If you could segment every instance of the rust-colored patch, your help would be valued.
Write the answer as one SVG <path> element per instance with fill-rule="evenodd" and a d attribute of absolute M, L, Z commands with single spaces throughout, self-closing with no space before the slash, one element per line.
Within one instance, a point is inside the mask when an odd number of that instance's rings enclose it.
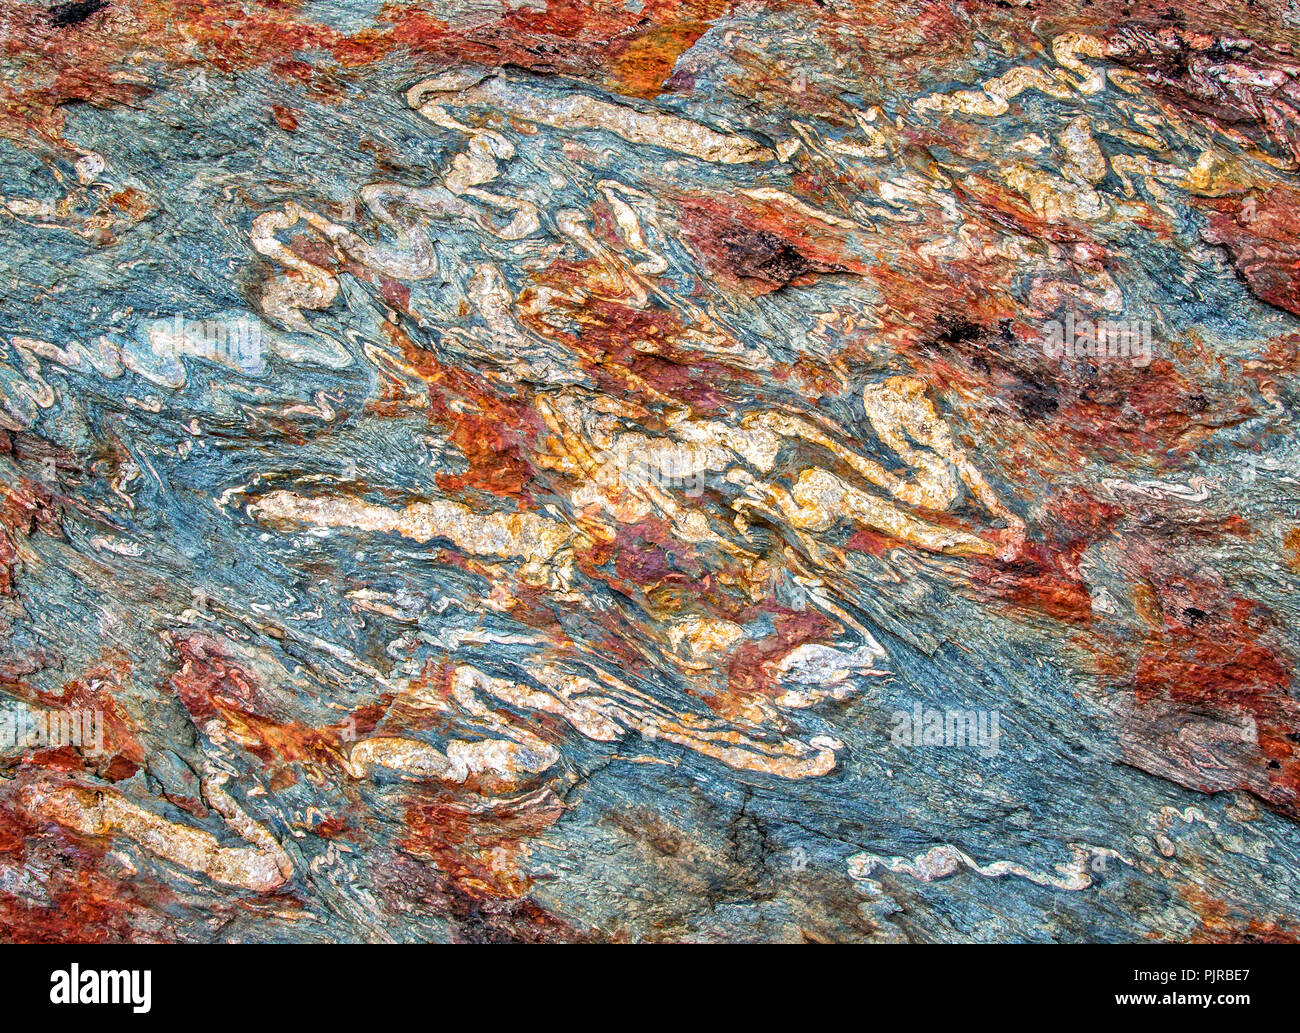
<path fill-rule="evenodd" d="M 1188 943 L 1300 943 L 1300 928 L 1287 916 L 1279 915 L 1270 919 L 1243 914 L 1225 900 L 1213 897 L 1194 884 L 1179 885 L 1178 892 L 1197 915 L 1201 925 L 1189 938 Z"/>
<path fill-rule="evenodd" d="M 1205 239 L 1228 248 L 1234 267 L 1259 299 L 1293 314 L 1300 315 L 1300 190 L 1283 186 L 1276 186 L 1262 193 L 1202 202 L 1212 212 L 1208 228 L 1204 232 Z"/>
<path fill-rule="evenodd" d="M 648 99 L 654 98 L 661 92 L 679 56 L 690 48 L 708 28 L 707 23 L 694 21 L 656 27 L 627 41 L 617 44 L 614 51 L 611 72 L 627 95 Z M 726 3 L 713 3 L 719 14 L 726 7 Z"/>
<path fill-rule="evenodd" d="M 728 690 L 733 694 L 741 696 L 775 695 L 778 691 L 774 663 L 802 645 L 825 641 L 843 629 L 826 617 L 816 612 L 799 612 L 771 606 L 770 611 L 774 629 L 772 634 L 760 640 L 745 639 L 731 654 L 726 665 Z"/>
<path fill-rule="evenodd" d="M 464 474 L 436 473 L 436 483 L 445 492 L 457 492 L 468 489 L 482 491 L 526 507 L 535 473 L 526 454 L 543 426 L 541 418 L 523 398 L 503 398 L 478 372 L 442 363 L 433 353 L 419 347 L 400 326 L 385 324 L 391 341 L 401 349 L 405 362 L 427 382 L 430 420 L 444 429 L 466 459 L 469 468 Z"/>
<path fill-rule="evenodd" d="M 1283 545 L 1286 551 L 1287 561 L 1292 570 L 1300 574 L 1300 527 L 1292 527 L 1283 534 Z"/>
<path fill-rule="evenodd" d="M 39 823 L 16 803 L 18 790 L 31 782 L 28 776 L 0 784 L 0 873 L 11 876 L 0 880 L 0 885 L 25 884 L 33 886 L 21 896 L 0 888 L 0 940 L 15 943 L 115 943 L 174 940 L 174 932 L 162 909 L 175 903 L 170 890 L 150 877 L 136 874 L 130 878 L 107 859 L 108 843 L 76 835 L 57 823 Z"/>
<path fill-rule="evenodd" d="M 298 128 L 297 112 L 292 108 L 277 104 L 271 107 L 273 117 L 280 128 L 288 132 L 295 132 Z"/>
<path fill-rule="evenodd" d="M 683 233 L 721 282 L 759 296 L 787 286 L 810 283 L 816 274 L 866 270 L 861 264 L 844 256 L 843 250 L 833 246 L 834 235 L 821 225 L 814 231 L 805 218 L 774 205 L 742 204 L 715 197 L 699 195 L 681 197 L 678 219 Z"/>
<path fill-rule="evenodd" d="M 517 898 L 526 894 L 532 882 L 522 867 L 528 851 L 523 841 L 542 832 L 560 818 L 564 810 L 557 797 L 545 790 L 518 801 L 498 803 L 482 809 L 470 809 L 450 798 L 412 802 L 405 813 L 406 832 L 400 847 L 412 856 L 432 862 L 466 893 L 478 899 Z"/>
<path fill-rule="evenodd" d="M 342 723 L 337 728 L 319 729 L 304 726 L 294 721 L 284 722 L 265 715 L 270 706 L 252 676 L 229 658 L 215 639 L 197 634 L 178 639 L 175 646 L 182 665 L 170 678 L 170 685 L 193 718 L 202 723 L 219 717 L 226 733 L 270 768 L 272 778 L 278 778 L 282 787 L 297 778 L 288 769 L 299 763 L 315 769 L 335 770 L 342 766 L 344 733 Z"/>

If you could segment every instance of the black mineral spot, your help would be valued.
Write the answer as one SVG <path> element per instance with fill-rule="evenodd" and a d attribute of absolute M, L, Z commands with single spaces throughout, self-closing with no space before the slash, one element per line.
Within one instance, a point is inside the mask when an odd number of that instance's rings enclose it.
<path fill-rule="evenodd" d="M 74 26 L 83 22 L 93 15 L 109 6 L 109 0 L 74 0 L 74 2 L 59 4 L 49 9 L 50 22 L 55 27 L 61 28 Z"/>
<path fill-rule="evenodd" d="M 977 324 L 962 318 L 941 321 L 942 328 L 935 338 L 940 342 L 952 345 L 973 342 L 984 336 L 985 330 Z"/>
<path fill-rule="evenodd" d="M 738 275 L 784 284 L 812 270 L 812 266 L 803 255 L 786 241 L 767 231 L 753 231 L 738 228 L 723 232 L 720 239 L 733 269 Z"/>
<path fill-rule="evenodd" d="M 1030 421 L 1039 421 L 1056 412 L 1059 406 L 1057 399 L 1044 391 L 1031 391 L 1020 394 L 1016 399 L 1016 405 L 1021 414 Z"/>

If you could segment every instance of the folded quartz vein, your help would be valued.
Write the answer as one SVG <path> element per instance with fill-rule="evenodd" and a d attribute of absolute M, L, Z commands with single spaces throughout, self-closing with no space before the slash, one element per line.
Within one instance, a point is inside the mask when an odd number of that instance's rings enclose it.
<path fill-rule="evenodd" d="M 116 0 L 66 10 L 19 2 L 0 28 L 0 822 L 0 939 L 24 941 L 813 940 L 1294 940 L 1299 934 L 1300 709 L 1295 692 L 1300 466 L 1294 431 L 1300 308 L 1300 21 L 1288 3 L 818 1 L 554 0 L 530 5 L 282 3 Z"/>

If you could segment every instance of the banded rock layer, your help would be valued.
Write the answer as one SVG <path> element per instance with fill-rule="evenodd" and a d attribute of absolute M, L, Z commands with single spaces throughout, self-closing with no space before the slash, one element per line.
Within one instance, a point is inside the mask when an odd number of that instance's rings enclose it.
<path fill-rule="evenodd" d="M 618 0 L 416 3 L 82 0 L 7 7 L 0 40 L 0 936 L 7 940 L 1294 940 L 1300 765 L 1294 620 L 1300 546 L 1296 371 L 1300 326 L 1300 17 L 1290 3 Z"/>

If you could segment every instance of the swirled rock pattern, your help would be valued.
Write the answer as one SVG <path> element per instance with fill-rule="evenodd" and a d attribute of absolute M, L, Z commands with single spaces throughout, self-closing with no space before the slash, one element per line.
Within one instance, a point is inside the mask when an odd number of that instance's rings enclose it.
<path fill-rule="evenodd" d="M 1295 688 L 1300 550 L 1297 346 L 1300 342 L 1300 15 L 1289 0 L 458 0 L 76 1 L 7 4 L 0 29 L 0 939 L 26 941 L 816 940 L 902 941 L 1291 940 L 1300 935 L 1300 710 Z"/>

